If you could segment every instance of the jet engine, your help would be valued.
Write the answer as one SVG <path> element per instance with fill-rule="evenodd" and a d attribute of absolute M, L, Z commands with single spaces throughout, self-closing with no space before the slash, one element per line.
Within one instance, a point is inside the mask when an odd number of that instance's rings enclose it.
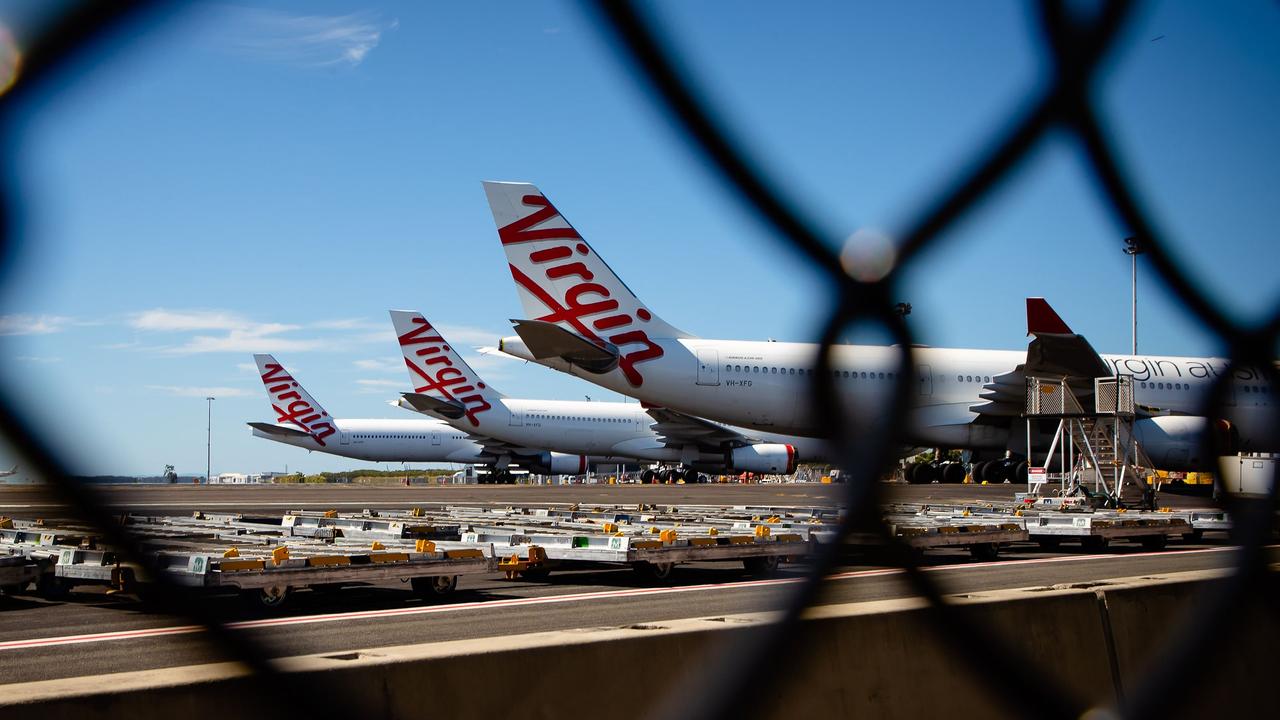
<path fill-rule="evenodd" d="M 540 474 L 557 475 L 577 475 L 587 472 L 587 456 L 545 451 L 526 460 L 522 459 L 529 469 Z"/>
<path fill-rule="evenodd" d="M 794 446 L 784 444 L 757 444 L 733 449 L 726 452 L 725 463 L 731 470 L 761 473 L 782 474 L 790 474 L 795 472 L 798 459 Z"/>
<path fill-rule="evenodd" d="M 1224 420 L 1212 421 L 1204 416 L 1159 416 L 1137 420 L 1134 424 L 1134 434 L 1141 447 L 1159 470 L 1193 470 L 1201 467 L 1200 448 L 1200 437 L 1212 423 L 1214 432 L 1220 434 L 1217 438 L 1220 453 L 1232 453 L 1236 445 L 1234 428 Z"/>

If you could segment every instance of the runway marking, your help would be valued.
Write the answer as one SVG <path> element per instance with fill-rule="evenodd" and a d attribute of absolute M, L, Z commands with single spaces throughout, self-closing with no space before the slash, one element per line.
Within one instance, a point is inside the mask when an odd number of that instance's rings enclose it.
<path fill-rule="evenodd" d="M 797 584 L 804 578 L 777 578 L 726 583 L 715 583 L 663 588 L 642 588 L 569 594 L 553 596 L 470 602 L 431 606 L 398 608 L 261 619 L 227 623 L 227 629 L 238 630 L 454 612 L 482 609 L 500 609 L 510 607 L 607 600 L 632 597 L 665 595 L 714 590 L 753 588 Z M 0 651 L 200 633 L 206 629 L 200 625 L 184 625 L 0 642 Z M 1060 557 L 930 566 L 922 569 L 927 572 L 958 572 L 995 566 L 1036 565 L 1089 560 L 1096 561 L 1125 559 L 1158 556 L 1167 557 L 1236 551 L 1237 546 L 1191 550 L 1135 553 L 1115 555 L 1073 555 Z M 905 574 L 902 568 L 883 568 L 831 574 L 826 577 L 828 581 Z"/>

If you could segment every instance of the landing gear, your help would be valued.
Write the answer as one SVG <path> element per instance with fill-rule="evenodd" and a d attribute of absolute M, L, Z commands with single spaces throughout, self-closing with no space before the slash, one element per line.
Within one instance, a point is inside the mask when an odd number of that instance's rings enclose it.
<path fill-rule="evenodd" d="M 657 476 L 659 481 L 664 484 L 670 484 L 673 480 L 673 470 L 664 467 L 658 471 Z"/>
<path fill-rule="evenodd" d="M 964 464 L 958 463 L 946 463 L 940 467 L 940 474 L 942 482 L 950 484 L 958 484 L 963 483 L 965 476 Z"/>
<path fill-rule="evenodd" d="M 692 484 L 702 482 L 702 476 L 695 470 L 691 468 L 687 468 L 680 472 L 682 479 L 688 484 Z"/>
<path fill-rule="evenodd" d="M 646 469 L 641 474 L 641 482 L 644 484 L 652 484 L 656 482 L 658 478 L 658 473 L 651 469 Z"/>

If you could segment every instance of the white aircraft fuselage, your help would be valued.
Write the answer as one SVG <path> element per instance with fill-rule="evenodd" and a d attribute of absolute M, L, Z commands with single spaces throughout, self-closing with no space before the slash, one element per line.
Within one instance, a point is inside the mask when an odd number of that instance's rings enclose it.
<path fill-rule="evenodd" d="M 255 428 L 251 429 L 255 436 L 316 452 L 322 452 L 343 457 L 378 462 L 420 462 L 483 463 L 492 461 L 492 457 L 486 457 L 484 449 L 461 432 L 443 422 L 425 418 L 417 419 L 334 419 L 335 433 L 321 440 L 311 435 L 300 434 L 278 435 Z"/>
<path fill-rule="evenodd" d="M 536 360 L 518 336 L 502 338 L 502 351 L 560 370 L 646 402 L 753 429 L 798 436 L 819 437 L 826 435 L 809 400 L 809 387 L 819 346 L 806 343 L 713 340 L 698 338 L 651 338 L 662 356 L 633 366 L 643 381 L 637 386 L 619 369 L 597 375 L 557 358 Z M 984 402 L 980 394 L 998 376 L 1011 372 L 1027 358 L 1024 351 L 929 348 L 915 348 L 909 435 L 914 445 L 1004 450 L 1009 442 L 1008 428 L 972 422 L 979 416 L 971 408 Z M 1177 414 L 1199 413 L 1206 393 L 1228 364 L 1217 358 L 1103 355 L 1102 359 L 1119 373 L 1134 376 L 1135 403 Z M 878 412 L 885 407 L 900 353 L 896 347 L 839 345 L 833 351 L 834 382 L 844 407 L 853 412 Z M 1233 372 L 1226 416 L 1236 425 L 1242 446 L 1260 451 L 1274 451 L 1268 429 L 1272 390 L 1253 368 L 1238 368 Z"/>

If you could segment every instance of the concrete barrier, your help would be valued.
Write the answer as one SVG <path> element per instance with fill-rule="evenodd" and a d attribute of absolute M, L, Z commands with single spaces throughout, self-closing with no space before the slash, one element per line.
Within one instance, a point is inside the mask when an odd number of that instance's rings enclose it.
<path fill-rule="evenodd" d="M 744 643 L 773 619 L 768 613 L 659 622 L 642 625 L 413 645 L 282 659 L 276 663 L 285 674 L 337 692 L 364 715 L 386 717 L 498 717 L 551 718 L 641 716 L 681 683 L 686 691 L 699 692 L 728 643 Z M 760 717 L 840 717 L 863 714 L 892 719 L 945 715 L 952 718 L 1008 716 L 1014 710 L 977 678 L 991 669 L 973 666 L 972 658 L 943 646 L 925 616 L 922 601 L 912 599 L 825 606 L 812 609 L 802 626 L 806 641 L 793 656 L 758 659 L 788 679 L 759 698 Z M 1209 581 L 1206 573 L 1183 573 L 1135 582 L 986 592 L 951 598 L 961 609 L 1008 638 L 1033 667 L 1052 672 L 1084 703 L 1112 706 L 1167 629 L 1197 588 Z M 0 709 L 54 720 L 120 717 L 194 720 L 263 715 L 272 707 L 240 666 L 227 663 L 0 686 Z M 1250 645 L 1234 679 L 1258 692 L 1271 692 L 1271 669 L 1265 662 L 1276 645 Z M 1275 632 L 1275 613 L 1261 620 Z"/>

